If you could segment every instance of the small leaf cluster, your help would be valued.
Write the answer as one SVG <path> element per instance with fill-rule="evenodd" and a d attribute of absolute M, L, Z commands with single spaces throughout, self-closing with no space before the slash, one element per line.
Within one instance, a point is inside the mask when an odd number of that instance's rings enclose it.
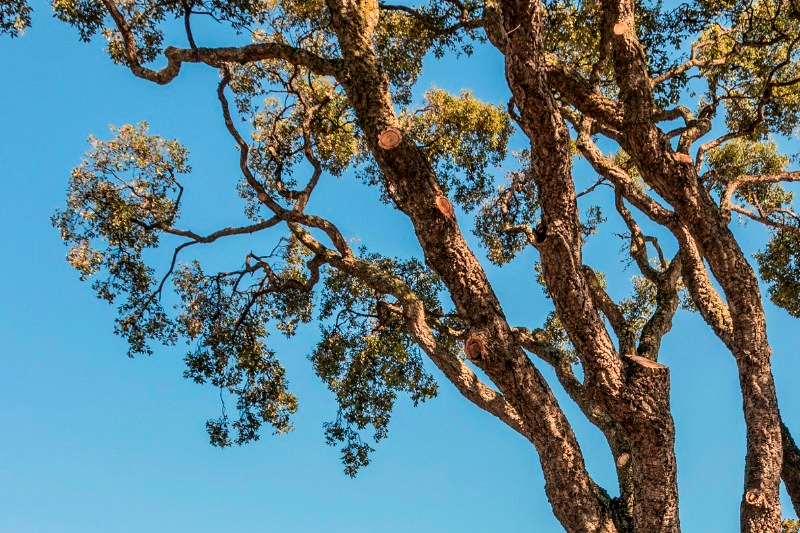
<path fill-rule="evenodd" d="M 431 50 L 436 57 L 442 57 L 447 49 L 472 54 L 471 40 L 482 40 L 482 36 L 475 30 L 469 30 L 456 32 L 447 30 L 448 27 L 460 21 L 471 18 L 472 14 L 480 11 L 482 2 L 468 0 L 462 3 L 463 9 L 459 9 L 452 2 L 433 2 L 415 9 L 415 15 L 402 11 L 382 9 L 378 26 L 374 38 L 375 44 L 383 69 L 387 74 L 392 87 L 394 101 L 401 105 L 408 105 L 412 98 L 412 88 L 421 73 L 425 56 Z"/>
<path fill-rule="evenodd" d="M 546 8 L 544 22 L 544 27 L 548 49 L 570 65 L 585 74 L 590 72 L 593 64 L 598 60 L 601 49 L 600 42 L 601 30 L 603 22 L 603 15 L 599 0 L 593 0 L 580 2 L 575 0 L 550 0 L 545 2 Z"/>
<path fill-rule="evenodd" d="M 240 112 L 249 116 L 253 129 L 249 157 L 249 167 L 269 191 L 277 191 L 279 187 L 292 188 L 305 181 L 318 169 L 338 177 L 350 166 L 360 149 L 357 138 L 358 133 L 346 95 L 327 78 L 314 75 L 302 68 L 292 66 L 280 61 L 264 61 L 234 68 L 231 83 Z M 241 195 L 249 201 L 247 214 L 256 219 L 259 207 L 255 200 L 254 191 L 244 182 L 240 188 Z"/>
<path fill-rule="evenodd" d="M 601 206 L 597 205 L 591 205 L 586 212 L 585 220 L 581 222 L 581 234 L 584 244 L 588 239 L 589 237 L 597 233 L 599 226 L 608 219 L 603 215 Z"/>
<path fill-rule="evenodd" d="M 530 244 L 524 228 L 532 229 L 533 222 L 538 219 L 539 203 L 538 192 L 529 168 L 529 152 L 525 150 L 514 154 L 522 166 L 520 170 L 510 171 L 507 176 L 508 183 L 499 187 L 482 205 L 476 218 L 475 233 L 487 249 L 489 261 L 497 265 L 502 265 L 508 263 Z"/>
<path fill-rule="evenodd" d="M 567 361 L 572 364 L 577 364 L 579 360 L 575 349 L 571 342 L 567 333 L 556 312 L 553 311 L 548 314 L 543 329 L 544 334 L 543 339 L 547 342 L 549 346 L 557 350 L 566 357 Z"/>
<path fill-rule="evenodd" d="M 776 174 L 781 172 L 787 167 L 789 160 L 786 156 L 779 153 L 777 145 L 773 142 L 736 139 L 709 151 L 705 157 L 709 169 L 707 176 L 713 180 L 715 190 L 720 194 L 724 194 L 725 187 L 739 176 L 752 176 Z M 786 206 L 792 202 L 793 194 L 785 189 L 778 183 L 747 183 L 737 188 L 734 194 L 735 199 L 760 207 L 764 213 Z"/>
<path fill-rule="evenodd" d="M 387 436 L 390 417 L 398 393 L 407 392 L 415 405 L 436 395 L 437 385 L 424 368 L 419 351 L 398 310 L 399 303 L 372 289 L 360 279 L 339 271 L 331 271 L 326 277 L 319 318 L 329 324 L 322 326 L 322 339 L 310 357 L 317 374 L 336 396 L 339 408 L 336 419 L 325 426 L 327 443 L 340 446 L 346 474 L 354 476 L 360 468 L 367 465 L 372 447 L 363 441 L 360 432 L 370 426 L 374 429 L 373 438 L 375 443 Z M 415 259 L 406 262 L 369 255 L 362 258 L 379 271 L 402 279 L 423 301 L 427 309 L 436 309 L 440 306 L 436 295 L 440 288 L 440 281 Z"/>
<path fill-rule="evenodd" d="M 755 257 L 758 263 L 761 278 L 769 284 L 768 293 L 771 300 L 775 305 L 787 311 L 791 316 L 800 318 L 800 235 L 791 229 L 779 229 L 772 235 L 763 251 L 756 254 Z"/>
<path fill-rule="evenodd" d="M 781 533 L 798 533 L 800 530 L 800 520 L 794 519 L 784 519 L 781 524 Z"/>
<path fill-rule="evenodd" d="M 389 11 L 382 11 L 380 19 L 380 24 L 375 35 L 376 46 L 382 64 L 392 86 L 392 96 L 394 101 L 402 105 L 408 105 L 412 98 L 412 88 L 422 71 L 423 61 L 432 43 L 431 34 L 425 29 L 420 27 L 419 23 L 412 17 L 404 13 Z"/>
<path fill-rule="evenodd" d="M 703 32 L 700 39 L 713 41 L 713 45 L 701 48 L 700 60 L 710 62 L 717 61 L 702 70 L 710 88 L 709 101 L 721 101 L 725 102 L 726 122 L 731 131 L 746 131 L 757 137 L 765 137 L 771 132 L 790 136 L 800 125 L 800 52 L 800 20 L 794 15 L 788 0 L 761 0 L 745 7 L 737 6 L 730 10 L 731 26 L 713 25 Z"/>
<path fill-rule="evenodd" d="M 657 290 L 655 285 L 642 275 L 636 275 L 631 277 L 631 281 L 633 285 L 633 291 L 631 295 L 620 301 L 618 305 L 627 324 L 637 336 L 643 330 L 649 319 L 652 315 L 657 303 Z"/>
<path fill-rule="evenodd" d="M 295 289 L 283 291 L 271 290 L 267 277 L 258 278 L 258 270 L 226 274 L 207 275 L 197 261 L 182 267 L 175 275 L 175 285 L 182 302 L 182 311 L 177 319 L 180 333 L 190 340 L 197 341 L 197 348 L 185 357 L 187 368 L 183 375 L 199 384 L 208 382 L 235 397 L 239 418 L 231 423 L 225 411 L 220 418 L 206 423 L 212 444 L 223 447 L 258 440 L 260 427 L 267 422 L 278 434 L 291 430 L 290 415 L 297 410 L 297 398 L 289 392 L 284 369 L 273 351 L 265 345 L 269 320 L 277 320 L 283 324 L 282 331 L 292 335 L 297 322 L 310 320 L 311 304 L 310 297 Z M 282 279 L 299 277 L 298 271 L 291 267 L 280 275 Z M 257 278 L 250 286 L 245 286 L 247 278 Z M 236 436 L 231 437 L 231 428 Z"/>
<path fill-rule="evenodd" d="M 638 38 L 644 49 L 649 71 L 651 76 L 658 76 L 676 67 L 682 60 L 675 51 L 681 49 L 682 44 L 695 32 L 683 9 L 685 4 L 680 3 L 665 7 L 663 0 L 646 0 L 634 2 Z M 683 73 L 672 77 L 667 81 L 654 87 L 654 95 L 657 105 L 662 108 L 678 104 L 686 89 L 689 79 L 687 74 Z"/>
<path fill-rule="evenodd" d="M 13 38 L 21 35 L 26 28 L 30 27 L 31 21 L 30 17 L 32 10 L 26 0 L 11 0 L 0 3 L 0 34 L 8 34 Z"/>
<path fill-rule="evenodd" d="M 513 131 L 509 116 L 503 107 L 482 102 L 476 98 L 468 91 L 464 90 L 457 97 L 439 89 L 434 89 L 425 94 L 423 110 L 406 116 L 408 134 L 421 146 L 434 165 L 444 188 L 453 190 L 453 199 L 467 210 L 473 209 L 493 192 L 494 185 L 490 169 L 499 165 L 506 157 L 508 141 Z"/>
<path fill-rule="evenodd" d="M 101 272 L 106 276 L 94 282 L 93 287 L 101 299 L 114 303 L 121 294 L 126 298 L 119 306 L 117 331 L 130 342 L 130 354 L 151 352 L 146 340 L 151 338 L 170 343 L 176 339 L 173 327 L 156 297 L 154 270 L 145 264 L 142 256 L 144 249 L 157 247 L 162 229 L 171 226 L 178 215 L 181 186 L 176 175 L 188 173 L 187 152 L 179 143 L 148 134 L 147 123 L 136 126 L 126 125 L 118 129 L 112 128 L 115 138 L 105 142 L 90 137 L 92 149 L 70 176 L 66 209 L 57 211 L 51 220 L 70 249 L 67 259 L 80 274 L 82 280 Z"/>
<path fill-rule="evenodd" d="M 269 27 L 286 41 L 323 56 L 330 57 L 338 55 L 338 44 L 334 30 L 330 27 L 329 12 L 325 0 L 271 0 L 275 8 L 269 15 Z"/>

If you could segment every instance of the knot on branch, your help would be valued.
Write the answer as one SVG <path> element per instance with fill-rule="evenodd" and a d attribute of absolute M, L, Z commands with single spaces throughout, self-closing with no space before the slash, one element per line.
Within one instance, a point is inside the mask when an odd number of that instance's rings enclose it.
<path fill-rule="evenodd" d="M 745 501 L 749 504 L 755 506 L 767 506 L 767 500 L 766 496 L 762 491 L 755 489 L 751 489 L 746 492 L 745 497 Z"/>
<path fill-rule="evenodd" d="M 547 226 L 542 220 L 537 225 L 534 230 L 535 244 L 543 244 L 547 236 Z"/>
<path fill-rule="evenodd" d="M 464 351 L 469 359 L 474 362 L 480 360 L 486 353 L 486 347 L 484 341 L 479 335 L 472 333 L 467 338 L 464 345 Z"/>

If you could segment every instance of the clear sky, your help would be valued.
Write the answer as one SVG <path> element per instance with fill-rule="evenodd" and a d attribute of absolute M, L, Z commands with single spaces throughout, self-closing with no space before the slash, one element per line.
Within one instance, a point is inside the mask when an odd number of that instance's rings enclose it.
<path fill-rule="evenodd" d="M 70 170 L 79 163 L 89 133 L 108 138 L 108 126 L 148 120 L 152 133 L 178 138 L 189 148 L 193 174 L 187 180 L 186 222 L 201 232 L 241 219 L 241 203 L 236 194 L 237 154 L 223 126 L 215 95 L 217 74 L 207 67 L 187 66 L 175 82 L 163 88 L 135 78 L 125 69 L 111 64 L 100 41 L 80 44 L 75 30 L 51 18 L 46 2 L 36 1 L 33 27 L 22 39 L 0 39 L 0 101 L 3 105 L 0 145 L 0 441 L 0 533 L 149 533 L 242 531 L 333 532 L 561 531 L 549 508 L 535 451 L 528 442 L 462 398 L 441 378 L 439 397 L 417 408 L 401 398 L 391 421 L 389 438 L 378 445 L 371 464 L 354 480 L 343 474 L 337 451 L 324 444 L 322 425 L 337 413 L 333 397 L 314 375 L 307 357 L 318 336 L 312 323 L 288 343 L 275 334 L 270 341 L 287 367 L 290 386 L 301 402 L 293 434 L 275 437 L 266 432 L 260 441 L 240 448 L 218 449 L 209 445 L 203 422 L 220 411 L 217 391 L 182 379 L 184 347 L 158 348 L 153 356 L 127 359 L 125 343 L 113 335 L 114 310 L 97 299 L 64 260 L 66 250 L 48 219 L 62 203 Z M 726 532 L 737 530 L 745 448 L 741 403 L 734 360 L 697 316 L 680 311 L 662 349 L 662 361 L 671 368 L 673 410 L 676 423 L 682 523 L 685 531 Z M 378 201 L 378 193 L 349 176 L 325 181 L 311 209 L 336 221 L 348 238 L 358 238 L 373 251 L 406 256 L 420 253 L 407 221 Z M 473 57 L 429 62 L 418 88 L 471 89 L 481 99 L 503 103 L 508 99 L 500 55 L 482 47 Z M 784 420 L 800 438 L 800 406 L 794 389 L 800 375 L 795 320 L 767 304 L 776 381 Z M 533 254 L 526 254 L 503 270 L 487 267 L 512 324 L 539 327 L 550 308 L 533 280 Z M 614 466 L 604 440 L 556 385 L 556 393 L 575 428 L 594 478 L 615 494 Z M 608 271 L 613 296 L 622 298 L 630 288 L 619 254 L 618 221 L 610 220 L 586 251 L 587 263 Z M 242 263 L 237 243 L 201 252 L 212 261 Z M 756 227 L 738 231 L 748 254 L 763 246 L 764 233 Z M 460 215 L 465 234 L 472 228 L 469 216 Z M 590 180 L 583 167 L 577 167 L 578 180 Z M 225 44 L 213 37 L 202 44 Z"/>

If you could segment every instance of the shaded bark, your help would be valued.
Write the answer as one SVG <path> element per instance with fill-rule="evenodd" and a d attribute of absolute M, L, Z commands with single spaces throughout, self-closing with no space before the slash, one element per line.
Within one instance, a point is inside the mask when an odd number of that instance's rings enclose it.
<path fill-rule="evenodd" d="M 586 472 L 578 441 L 547 383 L 522 350 L 519 334 L 510 327 L 483 269 L 467 245 L 453 213 L 442 209 L 444 195 L 423 152 L 407 140 L 388 149 L 377 142 L 380 133 L 398 125 L 389 90 L 389 83 L 373 48 L 373 32 L 379 16 L 379 4 L 372 0 L 327 0 L 342 58 L 324 58 L 284 44 L 270 43 L 227 48 L 166 48 L 167 66 L 158 72 L 139 65 L 135 41 L 115 2 L 102 0 L 122 34 L 132 73 L 161 85 L 176 78 L 184 61 L 218 66 L 223 62 L 245 63 L 278 58 L 341 81 L 383 176 L 383 184 L 396 207 L 410 217 L 428 265 L 441 276 L 471 337 L 481 339 L 482 353 L 473 360 L 501 390 L 500 394 L 480 382 L 467 365 L 439 353 L 421 302 L 395 279 L 381 279 L 351 255 L 343 238 L 317 217 L 283 213 L 287 222 L 321 228 L 330 234 L 339 255 L 307 237 L 304 243 L 328 263 L 369 281 L 381 291 L 396 295 L 415 340 L 463 395 L 525 436 L 536 446 L 546 480 L 546 491 L 557 517 L 568 531 L 624 531 L 677 533 L 679 529 L 674 429 L 669 402 L 669 370 L 656 362 L 662 336 L 669 330 L 677 304 L 677 271 L 681 270 L 693 297 L 709 301 L 700 311 L 736 357 L 743 394 L 748 443 L 742 516 L 743 532 L 775 531 L 780 515 L 777 499 L 777 472 L 781 472 L 797 509 L 800 492 L 800 455 L 785 426 L 781 437 L 763 310 L 755 276 L 709 194 L 699 184 L 684 135 L 677 155 L 655 124 L 665 117 L 655 113 L 644 54 L 636 38 L 632 2 L 607 0 L 604 42 L 613 46 L 616 76 L 620 84 L 620 103 L 606 96 L 581 76 L 545 53 L 541 33 L 542 5 L 536 0 L 510 0 L 487 6 L 486 20 L 499 17 L 486 31 L 506 56 L 506 73 L 519 114 L 519 123 L 532 142 L 532 175 L 542 203 L 541 240 L 538 244 L 546 285 L 585 370 L 585 383 L 580 383 L 562 358 L 548 356 L 562 384 L 590 420 L 604 432 L 616 462 L 622 498 L 613 502 Z M 674 208 L 674 214 L 656 203 L 610 167 L 618 192 L 682 238 L 680 261 L 660 279 L 657 308 L 636 344 L 617 308 L 582 265 L 580 227 L 571 169 L 570 135 L 552 91 L 601 123 L 603 133 L 616 140 L 631 154 L 647 182 Z M 723 288 L 728 304 L 715 292 L 702 262 L 705 257 Z M 617 351 L 600 313 L 611 321 L 621 345 Z M 654 276 L 637 256 L 644 274 Z"/>
<path fill-rule="evenodd" d="M 780 422 L 783 447 L 782 479 L 789 495 L 796 514 L 800 516 L 800 449 L 794 440 L 786 425 L 782 422 Z"/>
<path fill-rule="evenodd" d="M 727 306 L 710 282 L 698 250 L 689 233 L 684 229 L 679 235 L 679 239 L 684 268 L 683 278 L 696 306 L 706 322 L 729 349 L 733 349 L 733 334 L 730 314 Z M 780 424 L 783 453 L 781 471 L 781 478 L 790 496 L 795 512 L 800 514 L 800 450 L 796 444 L 788 428 L 781 419 Z"/>

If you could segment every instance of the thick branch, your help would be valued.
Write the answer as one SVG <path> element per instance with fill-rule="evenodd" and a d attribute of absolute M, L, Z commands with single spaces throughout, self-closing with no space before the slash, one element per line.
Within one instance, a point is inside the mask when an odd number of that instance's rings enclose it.
<path fill-rule="evenodd" d="M 596 390 L 595 396 L 612 419 L 620 424 L 629 435 L 634 459 L 632 466 L 635 493 L 634 522 L 637 532 L 678 532 L 676 465 L 674 450 L 674 427 L 669 409 L 669 373 L 667 368 L 637 356 L 619 358 L 596 310 L 584 275 L 576 266 L 580 258 L 580 241 L 574 234 L 577 219 L 574 192 L 570 170 L 570 137 L 550 88 L 542 76 L 547 70 L 541 29 L 542 5 L 532 0 L 506 0 L 502 5 L 504 24 L 508 37 L 504 48 L 507 78 L 519 112 L 521 127 L 531 141 L 532 166 L 548 231 L 548 236 L 539 247 L 547 287 L 554 299 L 558 314 L 583 363 L 587 386 Z M 569 101 L 579 110 L 582 103 Z"/>
<path fill-rule="evenodd" d="M 698 180 L 695 165 L 685 154 L 675 154 L 668 140 L 656 126 L 652 115 L 653 103 L 652 92 L 643 49 L 636 36 L 633 4 L 632 0 L 604 0 L 605 30 L 614 32 L 615 75 L 620 88 L 620 97 L 624 106 L 625 122 L 623 148 L 631 155 L 646 182 L 671 204 L 702 251 L 700 256 L 707 258 L 712 271 L 725 292 L 729 305 L 735 334 L 731 348 L 738 363 L 748 437 L 748 449 L 745 468 L 745 492 L 741 508 L 742 532 L 747 533 L 778 532 L 780 522 L 780 504 L 778 499 L 781 447 L 777 400 L 769 361 L 771 353 L 766 336 L 766 323 L 756 276 L 734 237 L 724 222 L 717 206 Z"/>
<path fill-rule="evenodd" d="M 440 210 L 436 202 L 444 196 L 425 154 L 406 138 L 388 150 L 378 145 L 378 135 L 388 127 L 398 128 L 399 123 L 392 107 L 388 80 L 373 49 L 372 37 L 375 21 L 371 15 L 379 8 L 374 0 L 329 0 L 328 5 L 342 52 L 346 71 L 342 83 L 363 129 L 366 141 L 379 165 L 386 190 L 396 206 L 410 218 L 428 264 L 440 275 L 454 302 L 459 315 L 465 317 L 468 333 L 482 339 L 485 349 L 474 362 L 489 376 L 523 420 L 532 428 L 531 438 L 539 453 L 547 484 L 546 489 L 551 498 L 556 514 L 563 523 L 572 524 L 571 531 L 586 530 L 586 524 L 594 524 L 598 531 L 603 523 L 601 509 L 597 500 L 599 489 L 586 472 L 575 436 L 545 380 L 519 347 L 503 314 L 502 309 L 481 265 L 467 244 L 453 215 L 446 210 Z"/>
<path fill-rule="evenodd" d="M 552 55 L 548 55 L 546 65 L 547 79 L 551 86 L 559 95 L 582 113 L 606 127 L 617 130 L 622 126 L 623 120 L 622 111 L 617 103 L 603 94 L 589 83 L 581 74 Z"/>
<path fill-rule="evenodd" d="M 519 113 L 517 121 L 531 141 L 531 172 L 537 187 L 539 201 L 542 207 L 542 225 L 545 235 L 538 245 L 543 273 L 548 291 L 553 299 L 559 317 L 582 360 L 588 386 L 598 387 L 611 395 L 617 394 L 620 384 L 621 363 L 609 335 L 592 299 L 592 293 L 582 270 L 580 224 L 573 180 L 571 174 L 570 136 L 548 84 L 546 59 L 541 31 L 532 17 L 541 6 L 525 1 L 503 3 L 504 25 L 508 36 L 505 49 L 507 78 Z"/>
<path fill-rule="evenodd" d="M 515 333 L 521 346 L 547 363 L 555 370 L 556 376 L 566 392 L 578 406 L 587 419 L 603 432 L 613 456 L 617 471 L 620 496 L 612 507 L 611 511 L 619 531 L 632 531 L 634 489 L 630 459 L 631 449 L 630 440 L 621 425 L 615 422 L 606 410 L 588 394 L 585 388 L 577 378 L 573 370 L 570 357 L 547 340 L 545 332 L 539 329 L 515 328 Z"/>

